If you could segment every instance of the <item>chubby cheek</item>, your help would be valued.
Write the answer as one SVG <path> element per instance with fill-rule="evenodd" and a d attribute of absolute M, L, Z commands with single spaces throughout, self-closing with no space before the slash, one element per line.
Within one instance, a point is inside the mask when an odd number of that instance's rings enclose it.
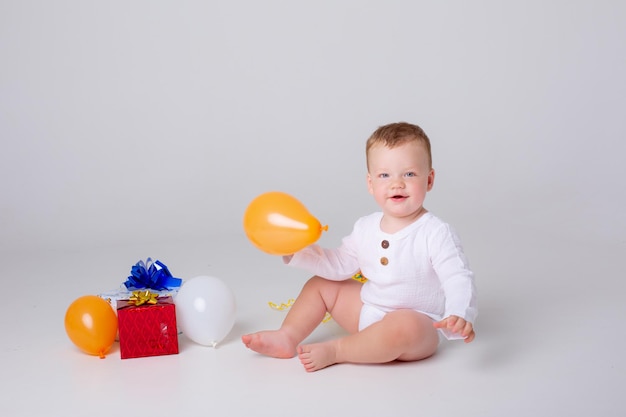
<path fill-rule="evenodd" d="M 384 190 L 379 187 L 380 188 L 372 188 L 370 192 L 373 196 L 375 201 L 380 205 L 383 206 L 386 200 L 386 194 L 385 190 Z"/>

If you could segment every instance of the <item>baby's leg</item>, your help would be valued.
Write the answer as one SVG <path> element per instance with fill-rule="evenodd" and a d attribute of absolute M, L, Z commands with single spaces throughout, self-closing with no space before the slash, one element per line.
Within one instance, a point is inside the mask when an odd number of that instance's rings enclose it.
<path fill-rule="evenodd" d="M 299 357 L 307 372 L 315 371 L 334 364 L 347 362 L 354 363 L 386 363 L 394 360 L 413 361 L 423 359 L 435 353 L 439 340 L 437 330 L 433 327 L 432 320 L 426 315 L 410 310 L 399 310 L 385 314 L 383 319 L 358 332 L 336 340 L 315 344 L 298 346 Z"/>
<path fill-rule="evenodd" d="M 319 324 L 328 311 L 337 323 L 349 332 L 356 332 L 358 328 L 358 323 L 361 306 L 360 295 L 361 284 L 355 280 L 337 281 L 332 281 L 317 277 L 313 277 L 305 285 L 289 311 L 279 330 L 263 331 L 242 336 L 242 341 L 248 348 L 265 355 L 280 358 L 290 358 L 296 355 L 296 346 L 305 339 Z"/>

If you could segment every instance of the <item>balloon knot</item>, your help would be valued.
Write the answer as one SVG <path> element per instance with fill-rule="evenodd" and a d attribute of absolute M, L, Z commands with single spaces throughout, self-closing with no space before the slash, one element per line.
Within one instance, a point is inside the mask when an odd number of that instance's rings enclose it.
<path fill-rule="evenodd" d="M 322 227 L 321 230 L 326 231 L 328 231 L 328 225 L 326 225 Z"/>

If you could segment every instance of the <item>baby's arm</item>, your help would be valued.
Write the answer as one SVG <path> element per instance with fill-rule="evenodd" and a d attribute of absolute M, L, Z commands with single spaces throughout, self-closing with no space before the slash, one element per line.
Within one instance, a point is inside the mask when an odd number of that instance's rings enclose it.
<path fill-rule="evenodd" d="M 460 334 L 464 339 L 464 343 L 469 343 L 475 338 L 475 334 L 472 323 L 460 317 L 452 315 L 438 322 L 433 323 L 434 327 L 440 329 L 447 329 L 453 333 Z"/>
<path fill-rule="evenodd" d="M 338 248 L 330 249 L 324 248 L 317 244 L 313 244 L 291 255 L 283 256 L 282 260 L 285 264 L 306 270 L 326 279 L 336 281 L 341 281 L 349 279 L 360 269 L 357 258 L 353 253 L 352 248 L 348 247 L 345 243 L 347 239 L 344 239 L 344 243 Z"/>
<path fill-rule="evenodd" d="M 434 323 L 435 327 L 461 336 L 469 344 L 475 337 L 473 326 L 477 313 L 476 304 L 476 293 L 473 273 L 469 267 L 458 236 L 452 228 L 446 224 L 438 229 L 431 237 L 430 246 L 433 250 L 432 257 L 433 266 L 441 282 L 446 301 L 444 319 Z"/>

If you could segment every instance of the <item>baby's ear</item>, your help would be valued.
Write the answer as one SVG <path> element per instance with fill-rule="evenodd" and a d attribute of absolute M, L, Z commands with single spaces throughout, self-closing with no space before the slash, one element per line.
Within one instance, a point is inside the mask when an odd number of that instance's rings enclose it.
<path fill-rule="evenodd" d="M 435 176 L 435 170 L 433 169 L 432 168 L 428 176 L 428 180 L 427 191 L 429 191 L 433 188 L 434 184 Z"/>

